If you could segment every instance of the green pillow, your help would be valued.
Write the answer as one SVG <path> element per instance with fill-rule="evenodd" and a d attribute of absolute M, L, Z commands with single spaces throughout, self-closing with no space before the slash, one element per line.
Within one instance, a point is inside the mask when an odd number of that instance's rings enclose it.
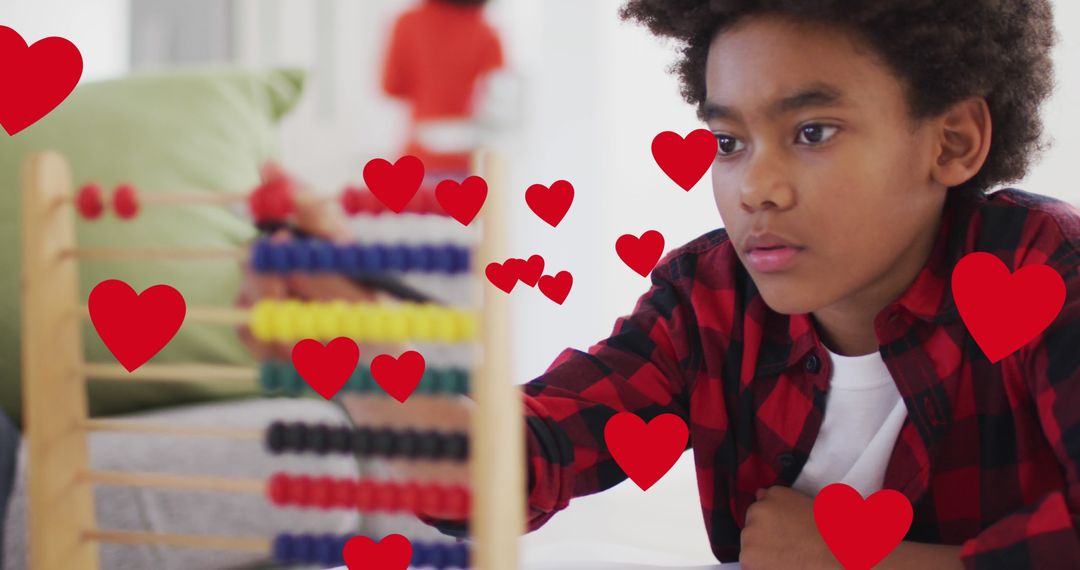
<path fill-rule="evenodd" d="M 256 71 L 217 66 L 135 74 L 120 79 L 80 84 L 52 113 L 13 137 L 0 138 L 0 405 L 21 426 L 20 305 L 20 165 L 27 153 L 49 149 L 61 152 L 71 164 L 75 189 L 90 180 L 100 185 L 107 200 L 118 183 L 131 182 L 142 195 L 154 192 L 246 193 L 259 181 L 258 165 L 277 153 L 277 123 L 298 101 L 305 80 L 303 69 Z M 96 221 L 77 220 L 77 231 L 80 247 L 127 246 L 205 248 L 241 247 L 256 234 L 251 222 L 225 206 L 147 206 L 131 221 L 119 221 L 109 209 Z M 118 278 L 140 291 L 159 282 L 171 285 L 184 294 L 188 307 L 232 306 L 242 277 L 236 260 L 86 260 L 78 267 L 84 305 L 91 289 L 104 279 Z M 219 398 L 257 395 L 255 384 L 128 381 L 91 381 L 88 391 L 91 416 L 106 415 Z M 187 324 L 150 363 L 189 362 L 255 365 L 232 326 Z M 87 319 L 83 335 L 89 362 L 115 362 Z"/>

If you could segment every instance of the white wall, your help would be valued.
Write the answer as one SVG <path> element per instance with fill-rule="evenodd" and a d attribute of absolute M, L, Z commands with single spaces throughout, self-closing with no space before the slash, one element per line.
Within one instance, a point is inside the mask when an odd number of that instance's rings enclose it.
<path fill-rule="evenodd" d="M 71 0 L 4 0 L 0 5 L 0 24 L 13 28 L 30 45 L 45 37 L 58 36 L 68 39 L 78 47 L 84 62 L 84 70 L 80 82 L 110 78 L 125 74 L 129 68 L 129 0 L 101 0 L 78 2 Z"/>

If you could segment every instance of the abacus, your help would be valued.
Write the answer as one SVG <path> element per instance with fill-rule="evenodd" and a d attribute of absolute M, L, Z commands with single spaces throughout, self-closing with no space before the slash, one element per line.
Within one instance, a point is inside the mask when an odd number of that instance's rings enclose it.
<path fill-rule="evenodd" d="M 494 152 L 476 151 L 472 171 L 482 173 L 492 189 L 476 222 L 482 236 L 473 251 L 433 244 L 416 247 L 329 243 L 313 239 L 282 244 L 259 240 L 251 250 L 196 250 L 79 248 L 75 239 L 76 213 L 89 221 L 101 216 L 106 208 L 100 187 L 90 183 L 75 192 L 70 165 L 61 154 L 49 151 L 27 156 L 22 167 L 22 307 L 23 393 L 29 463 L 28 508 L 31 564 L 36 570 L 99 569 L 99 542 L 260 551 L 295 561 L 339 566 L 344 537 L 326 536 L 229 537 L 157 534 L 96 528 L 92 485 L 137 485 L 219 492 L 261 493 L 277 505 L 401 511 L 470 520 L 470 552 L 462 545 L 414 545 L 413 564 L 511 570 L 518 568 L 517 540 L 524 531 L 524 436 L 520 396 L 509 379 L 505 295 L 484 284 L 483 265 L 499 257 L 501 226 L 494 213 L 498 211 L 500 164 Z M 430 303 L 324 303 L 264 300 L 252 307 L 188 307 L 185 321 L 248 326 L 256 337 L 289 341 L 347 336 L 359 341 L 470 343 L 477 349 L 469 366 L 427 369 L 414 394 L 468 394 L 474 403 L 467 434 L 382 426 L 336 427 L 277 422 L 264 432 L 157 425 L 88 417 L 86 383 L 89 378 L 124 381 L 182 380 L 257 382 L 264 391 L 284 396 L 300 396 L 307 388 L 290 363 L 264 362 L 259 368 L 202 364 L 145 364 L 130 373 L 117 363 L 85 362 L 81 325 L 89 313 L 78 289 L 78 264 L 84 260 L 166 258 L 181 262 L 223 256 L 249 260 L 258 271 L 336 271 L 375 274 L 385 271 L 421 271 L 472 276 L 482 289 L 480 306 L 466 309 Z M 426 482 L 356 481 L 280 473 L 264 481 L 96 471 L 89 468 L 87 434 L 96 429 L 199 437 L 233 437 L 264 441 L 272 452 L 344 453 L 467 461 L 470 488 Z M 131 220 L 142 208 L 197 203 L 219 206 L 247 201 L 256 224 L 284 218 L 295 206 L 288 193 L 265 183 L 249 194 L 206 195 L 153 193 L 140 198 L 132 185 L 121 185 L 110 202 L 116 216 Z M 349 215 L 385 215 L 388 210 L 362 189 L 348 186 L 339 199 Z M 342 390 L 379 398 L 369 369 L 360 365 Z M 404 210 L 413 213 L 439 215 L 441 211 L 430 190 L 422 189 Z"/>

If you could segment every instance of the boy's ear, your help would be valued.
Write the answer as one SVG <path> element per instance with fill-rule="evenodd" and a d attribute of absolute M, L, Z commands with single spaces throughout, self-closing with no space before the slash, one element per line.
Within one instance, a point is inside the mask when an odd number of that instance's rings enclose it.
<path fill-rule="evenodd" d="M 984 165 L 989 152 L 992 134 L 992 123 L 989 108 L 984 97 L 979 96 L 967 99 L 955 105 L 941 116 L 938 122 L 940 149 L 932 167 L 932 177 L 945 187 L 956 187 L 973 178 Z"/>

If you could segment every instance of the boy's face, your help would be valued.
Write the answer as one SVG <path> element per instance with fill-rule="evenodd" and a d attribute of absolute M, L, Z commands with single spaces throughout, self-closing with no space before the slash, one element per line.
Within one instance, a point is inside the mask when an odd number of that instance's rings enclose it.
<path fill-rule="evenodd" d="M 934 240 L 945 197 L 945 187 L 930 180 L 934 132 L 927 128 L 912 129 L 900 81 L 838 31 L 801 26 L 770 16 L 749 17 L 716 37 L 710 47 L 706 72 L 707 102 L 732 109 L 740 118 L 709 117 L 708 128 L 718 135 L 719 149 L 711 171 L 716 204 L 737 253 L 769 307 L 783 314 L 801 314 L 821 310 L 870 313 L 869 318 L 903 292 L 922 266 Z M 786 269 L 774 271 L 757 270 L 747 262 L 746 241 L 750 235 L 770 231 L 803 247 Z M 839 96 L 840 104 L 806 106 L 772 114 L 773 103 L 816 84 L 831 87 Z"/>

